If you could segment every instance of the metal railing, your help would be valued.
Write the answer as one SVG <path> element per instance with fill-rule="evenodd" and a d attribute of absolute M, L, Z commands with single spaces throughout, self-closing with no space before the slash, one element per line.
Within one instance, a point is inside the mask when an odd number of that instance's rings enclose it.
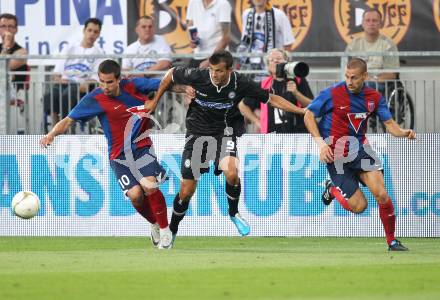
<path fill-rule="evenodd" d="M 56 90 L 57 83 L 51 81 L 52 72 L 45 66 L 33 66 L 29 72 L 8 72 L 8 60 L 15 58 L 38 60 L 73 58 L 82 56 L 62 56 L 58 55 L 48 56 L 31 55 L 27 56 L 15 56 L 10 55 L 0 57 L 0 120 L 0 134 L 42 134 L 51 127 L 50 111 L 55 111 L 56 99 L 61 97 L 61 89 Z M 391 81 L 386 86 L 384 95 L 396 120 L 405 127 L 413 127 L 419 132 L 440 132 L 440 101 L 439 96 L 440 66 L 438 67 L 403 67 L 393 70 L 380 70 L 399 72 L 402 78 L 398 81 Z M 348 56 L 354 56 L 343 52 L 319 53 L 292 53 L 295 59 L 326 58 L 340 58 L 340 65 L 331 67 L 320 67 L 311 65 L 311 72 L 308 79 L 311 88 L 315 96 L 323 89 L 333 84 L 341 79 L 341 66 L 345 66 Z M 185 128 L 184 124 L 186 109 L 182 96 L 171 93 L 167 93 L 157 109 L 155 117 L 162 126 L 173 123 L 178 125 L 179 132 L 183 132 Z M 414 52 L 382 53 L 361 53 L 354 53 L 359 56 L 372 55 L 393 55 L 419 57 L 425 57 L 440 56 L 440 52 Z M 65 110 L 69 111 L 80 98 L 79 90 L 74 83 L 67 93 L 69 100 L 67 104 L 60 101 L 59 111 Z M 10 80 L 13 74 L 24 74 L 30 75 L 30 81 L 26 83 L 27 89 L 17 89 L 17 83 L 12 84 Z M 74 131 L 84 133 L 99 133 L 100 129 L 96 120 L 83 126 L 78 126 Z M 97 58 L 111 58 L 119 60 L 130 57 L 139 57 L 135 55 L 93 55 Z M 383 130 L 379 122 L 370 124 L 370 132 L 379 132 Z M 50 99 L 50 110 L 44 109 L 44 95 Z M 175 54 L 170 57 L 177 59 L 189 59 L 192 55 L 179 55 Z M 251 70 L 243 73 L 264 73 L 264 70 Z M 165 72 L 144 72 L 150 74 L 161 75 Z M 258 56 L 253 53 L 248 56 Z M 164 57 L 158 53 L 157 57 Z"/>

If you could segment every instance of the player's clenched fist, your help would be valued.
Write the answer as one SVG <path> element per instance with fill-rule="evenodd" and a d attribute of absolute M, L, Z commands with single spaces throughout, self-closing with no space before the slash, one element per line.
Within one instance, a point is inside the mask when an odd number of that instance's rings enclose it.
<path fill-rule="evenodd" d="M 407 138 L 411 140 L 414 139 L 416 139 L 416 135 L 415 131 L 411 129 L 407 129 L 406 132 L 407 130 Z"/>
<path fill-rule="evenodd" d="M 41 146 L 46 148 L 48 146 L 53 143 L 54 137 L 52 135 L 48 134 L 44 136 L 43 137 L 40 141 L 40 144 Z"/>
<path fill-rule="evenodd" d="M 330 147 L 331 146 L 326 145 L 322 145 L 320 149 L 320 161 L 326 163 L 332 163 L 334 160 L 334 156 L 332 151 Z"/>

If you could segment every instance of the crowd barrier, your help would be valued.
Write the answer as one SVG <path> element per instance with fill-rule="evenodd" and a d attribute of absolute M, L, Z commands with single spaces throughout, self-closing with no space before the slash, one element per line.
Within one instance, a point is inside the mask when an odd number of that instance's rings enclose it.
<path fill-rule="evenodd" d="M 53 99 L 60 96 L 58 90 L 52 91 L 51 87 L 57 85 L 52 81 L 50 62 L 54 63 L 58 59 L 78 58 L 82 55 L 39 55 L 17 56 L 10 56 L 0 57 L 0 70 L 6 70 L 0 73 L 0 105 L 6 109 L 0 109 L 0 134 L 43 134 L 51 124 L 51 119 L 43 109 L 43 98 L 45 94 L 49 94 L 51 108 L 53 108 Z M 433 64 L 423 65 L 412 67 L 403 65 L 397 70 L 368 70 L 374 72 L 395 72 L 400 73 L 400 79 L 396 81 L 391 81 L 384 94 L 396 120 L 403 126 L 407 128 L 414 128 L 417 132 L 428 133 L 440 132 L 440 84 L 440 69 Z M 290 52 L 291 59 L 298 61 L 303 60 L 311 65 L 310 74 L 307 78 L 315 97 L 323 89 L 344 78 L 343 70 L 349 54 L 342 52 Z M 164 98 L 156 116 L 161 124 L 176 123 L 180 125 L 180 129 L 185 130 L 184 121 L 186 109 L 181 97 L 171 93 Z M 418 58 L 433 61 L 434 57 L 440 56 L 440 52 L 434 51 L 419 52 L 353 53 L 352 55 L 363 57 L 378 55 L 387 56 L 398 56 L 403 59 Z M 8 59 L 26 58 L 33 62 L 40 62 L 28 72 L 10 72 L 7 67 Z M 17 89 L 17 84 L 10 84 L 11 76 L 20 74 L 30 75 L 28 81 L 23 84 L 24 88 Z M 144 55 L 109 55 L 89 56 L 97 59 L 112 58 L 120 61 L 122 58 L 140 57 Z M 101 132 L 95 122 L 75 132 L 86 134 Z M 192 54 L 173 54 L 169 56 L 178 64 L 185 65 L 184 61 L 191 58 Z M 72 89 L 71 96 L 73 100 L 68 103 L 67 108 L 71 108 L 80 96 Z M 383 129 L 379 124 L 370 128 L 370 133 L 383 133 Z M 323 59 L 330 59 L 332 63 L 328 67 L 319 65 Z M 255 56 L 255 54 L 239 53 L 234 53 L 235 57 L 248 56 Z M 246 72 L 260 73 L 265 71 L 255 70 Z M 160 53 L 155 57 L 162 57 Z"/>
<path fill-rule="evenodd" d="M 52 81 L 31 81 L 26 83 L 27 89 L 11 89 L 10 103 L 9 107 L 10 113 L 10 134 L 39 134 L 47 132 L 52 126 L 51 111 L 70 111 L 75 105 L 82 95 L 77 84 L 72 84 L 65 92 L 68 96 L 68 102 L 56 101 L 62 97 L 63 91 L 60 84 Z M 398 81 L 389 81 L 384 94 L 394 118 L 403 128 L 412 128 L 422 132 L 432 132 L 440 131 L 440 120 L 435 112 L 440 111 L 440 107 L 437 103 L 436 97 L 440 94 L 438 90 L 440 86 L 436 80 L 400 80 Z M 160 103 L 156 113 L 156 117 L 161 125 L 172 123 L 179 124 L 181 130 L 185 130 L 185 117 L 187 106 L 184 102 L 182 94 L 166 93 Z M 337 82 L 336 80 L 316 80 L 310 79 L 309 83 L 312 91 L 316 97 L 321 91 Z M 102 132 L 96 119 L 84 126 L 78 133 L 87 134 L 98 134 Z M 377 122 L 370 124 L 369 133 L 382 133 L 384 128 Z M 423 93 L 427 97 L 421 97 L 419 93 Z M 47 102 L 45 110 L 44 98 Z M 435 101 L 430 101 L 432 96 Z"/>
<path fill-rule="evenodd" d="M 0 135 L 0 236 L 145 236 L 149 234 L 149 225 L 133 209 L 129 200 L 125 198 L 109 166 L 106 141 L 102 135 L 67 135 L 58 137 L 53 145 L 46 149 L 39 146 L 39 135 Z M 370 193 L 366 192 L 369 206 L 365 212 L 359 215 L 346 213 L 335 200 L 330 206 L 324 206 L 321 201 L 321 195 L 327 174 L 325 166 L 319 162 L 317 147 L 309 135 L 291 135 L 270 134 L 266 135 L 244 135 L 239 141 L 240 172 L 242 180 L 242 191 L 239 209 L 252 227 L 250 236 L 360 236 L 364 237 L 383 236 L 383 231 L 378 212 L 378 208 Z M 382 134 L 368 135 L 371 144 L 380 155 L 383 161 L 386 187 L 394 203 L 397 217 L 397 235 L 404 237 L 440 237 L 440 163 L 438 153 L 440 146 L 440 134 L 420 134 L 415 142 Z M 212 172 L 202 176 L 186 217 L 181 224 L 179 234 L 186 236 L 233 236 L 238 234 L 228 216 L 224 176 L 215 177 Z M 174 196 L 179 191 L 180 167 L 180 157 L 184 142 L 184 136 L 180 134 L 158 134 L 152 136 L 158 158 L 167 170 L 170 178 L 161 185 L 170 213 Z M 42 205 L 39 215 L 29 220 L 22 220 L 13 215 L 10 206 L 12 198 L 19 190 L 31 190 L 39 196 Z"/>

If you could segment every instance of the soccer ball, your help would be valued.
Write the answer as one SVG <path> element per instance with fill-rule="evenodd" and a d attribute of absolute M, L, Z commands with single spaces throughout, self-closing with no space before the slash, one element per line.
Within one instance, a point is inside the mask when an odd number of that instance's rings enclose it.
<path fill-rule="evenodd" d="M 40 209 L 40 201 L 37 195 L 32 192 L 28 191 L 21 191 L 14 196 L 11 205 L 12 210 L 15 215 L 23 219 L 29 219 L 37 215 Z"/>

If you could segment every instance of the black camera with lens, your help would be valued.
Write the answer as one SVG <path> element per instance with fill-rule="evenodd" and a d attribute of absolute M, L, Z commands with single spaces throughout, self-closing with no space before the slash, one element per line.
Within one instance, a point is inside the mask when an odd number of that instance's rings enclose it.
<path fill-rule="evenodd" d="M 279 78 L 283 78 L 292 80 L 296 77 L 305 78 L 309 73 L 309 67 L 306 63 L 302 62 L 288 62 L 286 63 L 281 63 L 276 65 L 276 77 Z"/>

